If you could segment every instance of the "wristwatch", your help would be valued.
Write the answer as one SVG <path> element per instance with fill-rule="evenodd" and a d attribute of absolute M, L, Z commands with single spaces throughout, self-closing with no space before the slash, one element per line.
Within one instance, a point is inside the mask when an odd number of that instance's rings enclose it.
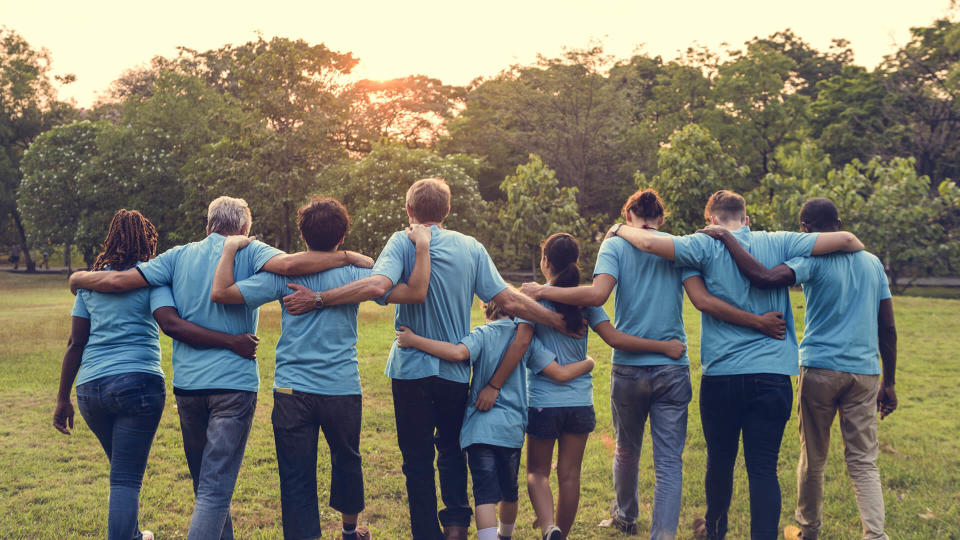
<path fill-rule="evenodd" d="M 315 292 L 314 305 L 314 309 L 319 309 L 324 307 L 324 299 L 321 292 Z"/>
<path fill-rule="evenodd" d="M 612 235 L 614 236 L 618 236 L 618 233 L 624 224 L 622 223 L 617 223 L 612 231 Z"/>

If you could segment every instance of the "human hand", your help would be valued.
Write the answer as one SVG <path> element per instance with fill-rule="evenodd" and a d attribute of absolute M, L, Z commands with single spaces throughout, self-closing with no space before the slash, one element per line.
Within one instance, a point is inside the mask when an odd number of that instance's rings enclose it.
<path fill-rule="evenodd" d="M 406 348 L 414 347 L 413 343 L 417 335 L 406 326 L 400 326 L 396 333 L 397 342 L 398 346 Z"/>
<path fill-rule="evenodd" d="M 782 313 L 778 312 L 767 312 L 760 316 L 758 321 L 757 330 L 770 337 L 781 340 L 785 339 L 786 328 L 786 324 Z"/>
<path fill-rule="evenodd" d="M 520 292 L 525 295 L 535 300 L 540 300 L 542 292 L 543 285 L 539 284 L 535 282 L 528 282 L 522 284 L 520 288 Z"/>
<path fill-rule="evenodd" d="M 484 412 L 489 411 L 494 405 L 499 394 L 499 390 L 488 384 L 481 390 L 475 403 L 475 406 L 479 411 Z"/>
<path fill-rule="evenodd" d="M 238 355 L 251 360 L 256 360 L 256 351 L 259 344 L 259 337 L 253 334 L 247 333 L 234 335 L 231 350 Z"/>
<path fill-rule="evenodd" d="M 375 262 L 373 258 L 353 251 L 346 251 L 348 262 L 348 264 L 361 268 L 372 268 Z"/>
<path fill-rule="evenodd" d="M 879 411 L 881 420 L 896 410 L 898 403 L 896 394 L 894 389 L 894 385 L 881 385 L 877 397 L 877 410 Z"/>
<path fill-rule="evenodd" d="M 307 287 L 294 283 L 287 283 L 287 287 L 295 290 L 295 292 L 283 298 L 283 304 L 288 313 L 292 315 L 299 315 L 304 314 L 314 309 L 316 301 L 316 295 L 314 291 Z"/>
<path fill-rule="evenodd" d="M 252 241 L 256 239 L 256 236 L 236 235 L 231 235 L 226 237 L 224 244 L 224 250 L 230 250 L 237 251 L 244 248 L 249 245 Z"/>
<path fill-rule="evenodd" d="M 673 339 L 675 340 L 670 340 L 665 343 L 664 352 L 669 358 L 676 360 L 681 358 L 686 351 L 686 345 L 679 340 Z"/>
<path fill-rule="evenodd" d="M 406 230 L 408 237 L 415 244 L 419 246 L 424 245 L 428 247 L 431 239 L 431 228 L 420 224 L 411 224 Z"/>
<path fill-rule="evenodd" d="M 595 366 L 595 362 L 593 358 L 589 356 L 587 356 L 584 360 L 589 367 L 588 372 L 593 370 Z"/>
<path fill-rule="evenodd" d="M 68 400 L 66 401 L 58 401 L 53 416 L 53 425 L 57 430 L 66 435 L 71 435 L 70 431 L 73 427 L 74 409 L 71 402 Z"/>
<path fill-rule="evenodd" d="M 717 225 L 709 225 L 706 227 L 698 230 L 695 232 L 704 234 L 718 240 L 723 240 L 725 236 L 731 234 L 728 230 L 721 226 Z"/>

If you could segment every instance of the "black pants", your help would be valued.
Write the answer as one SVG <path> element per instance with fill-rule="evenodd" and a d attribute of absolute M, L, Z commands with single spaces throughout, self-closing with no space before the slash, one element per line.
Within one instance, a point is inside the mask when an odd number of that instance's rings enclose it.
<path fill-rule="evenodd" d="M 469 526 L 472 513 L 467 493 L 467 471 L 465 455 L 459 444 L 460 429 L 462 425 L 469 385 L 450 381 L 435 376 L 416 380 L 391 380 L 398 440 L 403 460 L 402 470 L 406 479 L 412 534 L 413 540 L 435 540 L 444 538 L 440 526 Z M 437 452 L 436 464 L 439 473 L 441 496 L 445 508 L 437 514 L 436 486 L 434 476 L 434 446 Z"/>
<path fill-rule="evenodd" d="M 700 410 L 707 451 L 705 482 L 707 508 L 706 517 L 708 539 L 723 539 L 727 531 L 728 512 L 732 496 L 734 467 L 742 432 L 745 462 L 748 474 L 751 518 L 751 540 L 775 540 L 779 534 L 779 520 L 781 509 L 781 495 L 777 472 L 777 463 L 785 425 L 791 413 L 792 401 L 792 388 L 789 376 L 773 374 L 746 374 L 740 375 L 702 377 L 700 391 Z"/>
<path fill-rule="evenodd" d="M 330 451 L 331 472 L 329 506 L 344 514 L 357 514 L 364 509 L 364 488 L 359 444 L 362 412 L 362 400 L 360 395 L 331 396 L 299 392 L 288 394 L 275 391 L 272 417 L 280 481 L 283 532 L 286 539 L 319 538 L 321 534 L 317 487 L 318 432 L 322 430 Z"/>

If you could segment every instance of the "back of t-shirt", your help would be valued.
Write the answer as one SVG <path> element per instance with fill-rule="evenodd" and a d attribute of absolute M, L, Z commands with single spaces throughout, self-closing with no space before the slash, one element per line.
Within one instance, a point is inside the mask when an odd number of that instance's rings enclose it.
<path fill-rule="evenodd" d="M 876 375 L 881 373 L 878 346 L 878 318 L 880 301 L 891 298 L 887 277 L 880 259 L 865 251 L 853 253 L 839 253 L 823 256 L 796 258 L 785 263 L 794 270 L 797 284 L 802 284 L 806 300 L 805 331 L 800 347 L 800 365 L 810 367 L 821 368 L 851 373 Z"/>
<path fill-rule="evenodd" d="M 470 316 L 474 294 L 484 301 L 488 301 L 507 288 L 485 248 L 474 238 L 433 225 L 430 244 L 431 274 L 426 300 L 423 304 L 397 305 L 395 315 L 395 327 L 407 326 L 418 335 L 436 340 L 457 343 L 470 333 Z M 436 376 L 456 382 L 469 383 L 470 369 L 463 363 L 450 363 L 413 348 L 399 348 L 394 341 L 387 361 L 386 374 L 395 379 L 415 379 Z M 388 240 L 371 273 L 388 277 L 395 284 L 408 281 L 415 262 L 416 248 L 404 231 L 398 231 Z"/>
<path fill-rule="evenodd" d="M 210 296 L 213 276 L 222 254 L 225 237 L 213 232 L 203 240 L 173 248 L 137 267 L 151 286 L 171 285 L 176 304 L 182 318 L 206 328 L 232 334 L 256 333 L 259 310 L 243 305 L 223 305 L 211 301 Z M 183 390 L 231 389 L 257 392 L 259 385 L 258 363 L 242 357 L 228 349 L 200 348 L 174 340 L 173 355 L 174 387 Z M 261 269 L 268 260 L 282 252 L 259 241 L 255 241 L 237 252 L 235 257 L 234 276 L 236 282 L 246 279 Z"/>
<path fill-rule="evenodd" d="M 622 238 L 615 237 L 604 240 L 598 254 L 593 276 L 608 274 L 617 280 L 615 296 L 615 326 L 620 331 L 634 336 L 658 340 L 669 340 L 676 339 L 686 343 L 686 337 L 682 318 L 683 304 L 682 270 L 672 262 L 635 248 Z M 614 364 L 637 366 L 666 365 L 689 365 L 689 359 L 686 353 L 676 361 L 661 353 L 637 353 L 613 349 L 612 360 Z M 657 231 L 657 235 L 670 236 Z"/>
<path fill-rule="evenodd" d="M 290 388 L 298 391 L 326 395 L 354 395 L 362 393 L 357 363 L 357 326 L 358 304 L 348 304 L 329 306 L 300 315 L 290 315 L 282 305 L 281 335 L 276 348 L 275 388 Z M 287 277 L 267 272 L 260 272 L 247 279 L 237 283 L 246 304 L 253 308 L 295 292 L 285 284 L 296 283 L 317 291 L 330 290 L 369 276 L 372 271 L 352 266 L 345 266 L 310 275 Z"/>
<path fill-rule="evenodd" d="M 774 311 L 783 313 L 787 328 L 785 339 L 779 340 L 768 337 L 758 331 L 719 320 L 705 313 L 701 317 L 701 361 L 703 374 L 708 376 L 759 373 L 798 375 L 797 342 L 788 288 L 763 289 L 752 286 L 743 275 L 722 243 L 704 234 L 694 234 L 675 238 L 674 243 L 676 264 L 692 268 L 684 272 L 684 280 L 695 274 L 702 275 L 708 291 L 715 296 L 740 309 L 756 314 Z M 762 264 L 769 268 L 780 264 L 794 257 L 810 255 L 817 235 L 786 232 L 752 232 L 745 226 L 733 232 L 734 237 Z"/>

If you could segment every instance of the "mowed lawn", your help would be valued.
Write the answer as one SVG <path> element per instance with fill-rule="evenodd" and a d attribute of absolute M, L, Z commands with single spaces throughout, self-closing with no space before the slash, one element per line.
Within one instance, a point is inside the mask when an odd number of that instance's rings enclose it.
<path fill-rule="evenodd" d="M 72 299 L 63 276 L 28 276 L 0 273 L 0 538 L 103 538 L 107 531 L 108 465 L 101 448 L 78 414 L 73 434 L 67 438 L 50 426 L 61 361 L 69 331 Z M 960 357 L 960 300 L 897 297 L 895 301 L 899 335 L 900 362 L 897 388 L 901 407 L 880 425 L 881 463 L 889 536 L 894 539 L 960 538 Z M 367 508 L 362 517 L 378 538 L 408 538 L 408 518 L 400 454 L 397 450 L 389 379 L 383 375 L 385 357 L 393 337 L 392 310 L 368 302 L 361 307 L 359 353 L 364 392 L 364 424 L 361 442 L 366 482 Z M 232 506 L 238 539 L 281 538 L 279 487 L 271 422 L 274 349 L 280 329 L 278 305 L 262 308 L 259 326 L 261 389 L 257 411 Z M 141 524 L 162 539 L 186 537 L 193 505 L 191 482 L 183 455 L 174 397 L 168 382 L 167 406 L 150 457 L 141 497 Z M 594 373 L 598 428 L 590 437 L 583 467 L 581 506 L 572 538 L 620 537 L 596 526 L 605 517 L 612 495 L 610 466 L 614 445 L 609 406 L 610 349 L 595 336 L 590 336 L 590 354 L 599 362 Z M 694 399 L 691 403 L 684 471 L 684 498 L 679 538 L 692 538 L 691 520 L 704 512 L 703 476 L 706 458 L 697 402 L 699 316 L 688 303 L 685 314 L 692 364 Z M 835 424 L 826 482 L 824 539 L 859 539 L 859 523 L 852 488 L 845 472 L 839 430 Z M 792 523 L 798 450 L 796 415 L 787 426 L 779 467 L 783 496 L 782 524 Z M 731 539 L 749 537 L 748 489 L 741 455 L 731 511 Z M 648 435 L 641 463 L 641 536 L 647 536 L 654 481 Z M 516 539 L 538 538 L 532 526 L 533 515 L 521 480 L 521 507 Z M 320 503 L 327 501 L 329 458 L 324 443 L 320 443 Z M 336 537 L 338 515 L 326 506 L 320 506 L 327 539 Z M 803 296 L 795 291 L 792 296 L 798 327 L 802 330 Z M 165 371 L 170 376 L 170 339 L 162 338 Z M 474 323 L 482 321 L 479 309 L 474 309 Z"/>

